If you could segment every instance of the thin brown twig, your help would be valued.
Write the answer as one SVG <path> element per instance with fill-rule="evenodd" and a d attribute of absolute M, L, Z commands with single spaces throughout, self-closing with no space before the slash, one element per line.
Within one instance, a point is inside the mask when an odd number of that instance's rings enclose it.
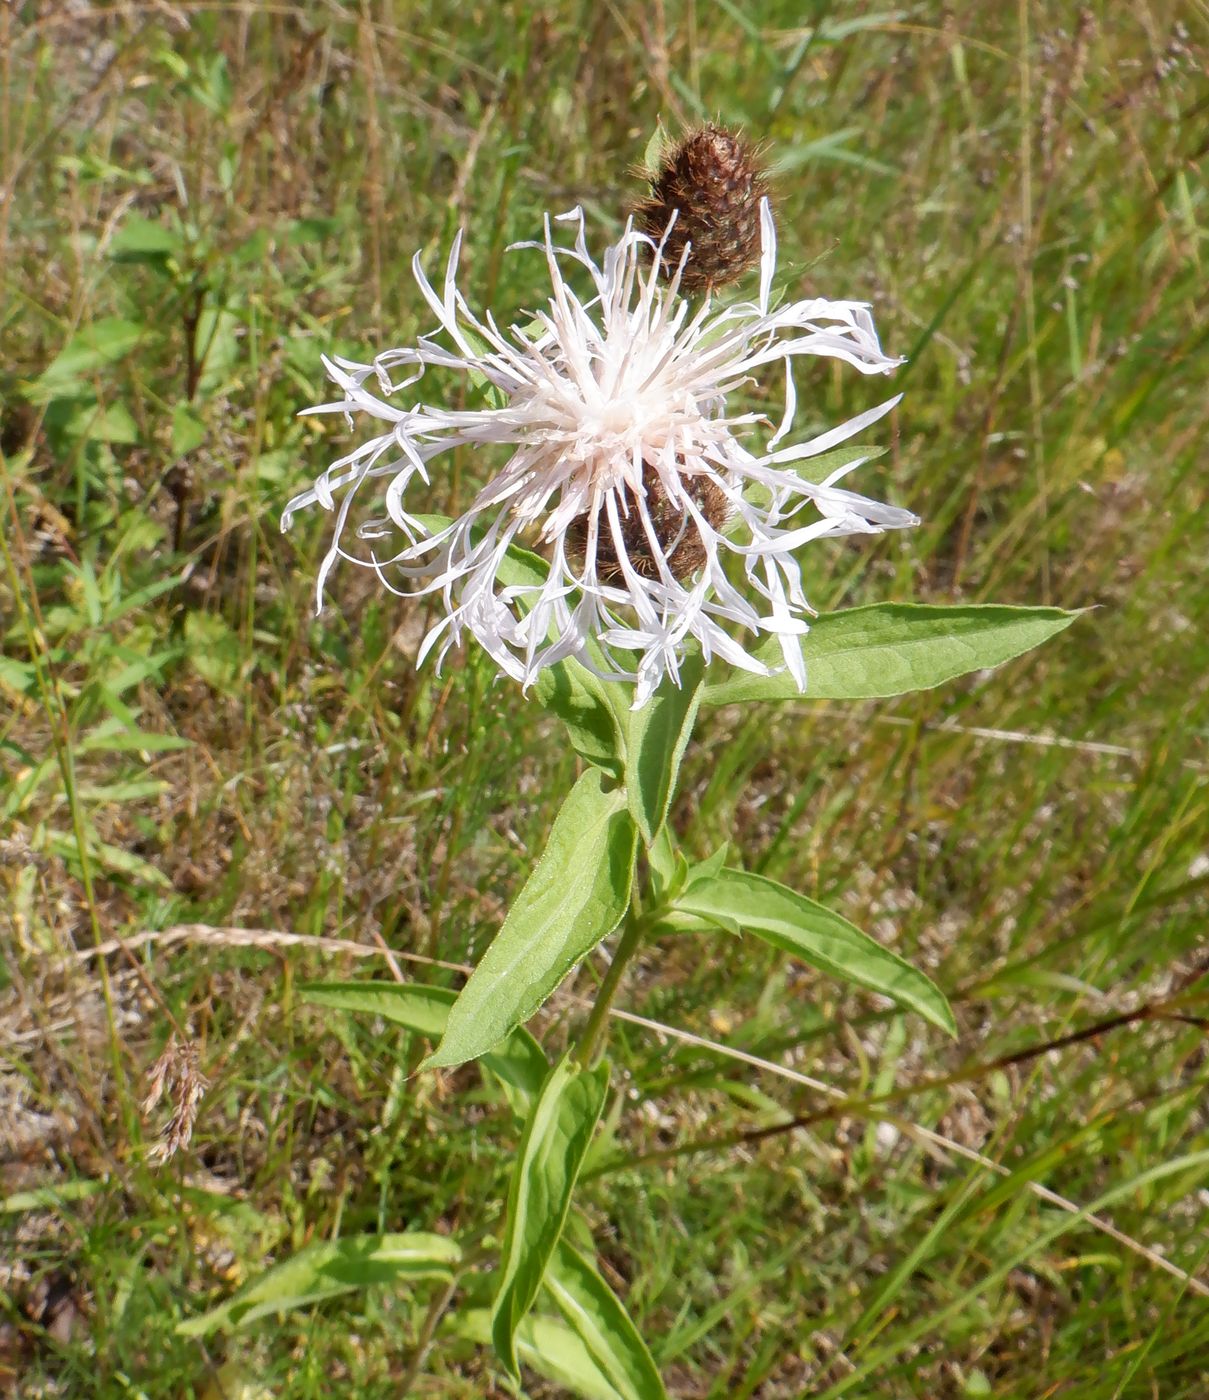
<path fill-rule="evenodd" d="M 451 1304 L 460 1284 L 460 1275 L 455 1273 L 444 1289 L 434 1296 L 431 1302 L 410 1360 L 398 1388 L 398 1395 L 408 1396 L 431 1349 L 438 1325 Z"/>
<path fill-rule="evenodd" d="M 159 930 L 143 930 L 129 937 L 113 937 L 95 946 L 80 948 L 75 953 L 75 961 L 85 961 L 97 956 L 107 956 L 120 952 L 127 954 L 147 945 L 167 946 L 183 942 L 199 942 L 213 946 L 248 947 L 267 949 L 305 945 L 333 953 L 340 952 L 359 957 L 385 957 L 384 948 L 340 938 L 306 935 L 280 930 L 265 930 L 186 923 Z M 400 950 L 391 950 L 390 955 L 397 959 L 468 974 L 474 969 L 467 964 L 444 961 L 423 955 Z"/>

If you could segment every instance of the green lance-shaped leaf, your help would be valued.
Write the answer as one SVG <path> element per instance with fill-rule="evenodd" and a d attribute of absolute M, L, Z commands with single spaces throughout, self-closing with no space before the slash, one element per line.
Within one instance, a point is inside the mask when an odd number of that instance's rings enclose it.
<path fill-rule="evenodd" d="M 668 1400 L 656 1365 L 629 1314 L 591 1262 L 564 1239 L 559 1245 L 543 1284 L 564 1318 L 582 1342 L 596 1364 L 624 1400 Z"/>
<path fill-rule="evenodd" d="M 517 1328 L 538 1295 L 550 1258 L 558 1245 L 576 1180 L 604 1104 L 608 1083 L 607 1064 L 585 1071 L 567 1056 L 551 1070 L 525 1126 L 509 1189 L 505 1236 L 501 1252 L 500 1282 L 493 1309 L 492 1339 L 501 1361 L 514 1376 L 517 1372 L 515 1341 Z"/>
<path fill-rule="evenodd" d="M 356 1013 L 380 1016 L 436 1041 L 444 1034 L 450 1010 L 458 995 L 451 989 L 419 984 L 401 984 L 390 982 L 307 983 L 300 991 L 306 1001 Z M 549 1062 L 534 1036 L 518 1025 L 500 1043 L 496 1049 L 482 1056 L 481 1064 L 500 1080 L 512 1109 L 518 1117 L 526 1117 L 549 1069 Z"/>
<path fill-rule="evenodd" d="M 1079 613 L 1053 608 L 994 605 L 940 606 L 910 604 L 879 604 L 826 614 L 816 620 L 800 643 L 807 673 L 807 689 L 803 696 L 786 670 L 767 677 L 736 671 L 704 689 L 702 702 L 713 705 L 755 700 L 884 698 L 932 688 L 959 676 L 998 665 L 1024 653 L 1070 625 Z M 754 650 L 757 659 L 775 668 L 784 665 L 779 642 L 771 637 Z"/>
<path fill-rule="evenodd" d="M 108 254 L 114 261 L 126 263 L 145 263 L 162 265 L 171 259 L 181 260 L 185 253 L 185 243 L 180 233 L 163 223 L 149 220 L 139 214 L 129 214 L 108 245 Z"/>
<path fill-rule="evenodd" d="M 631 712 L 627 750 L 626 778 L 630 811 L 648 847 L 664 823 L 685 749 L 689 740 L 700 703 L 704 665 L 700 654 L 687 656 L 681 665 L 678 686 L 666 678 L 652 697 L 641 709 Z"/>
<path fill-rule="evenodd" d="M 584 1400 L 625 1400 L 599 1367 L 578 1335 L 558 1317 L 531 1313 L 518 1327 L 515 1340 L 517 1358 L 539 1375 L 563 1387 Z M 456 1334 L 479 1343 L 491 1343 L 491 1314 L 485 1309 L 470 1309 L 451 1315 L 449 1325 Z"/>
<path fill-rule="evenodd" d="M 742 929 L 830 974 L 886 996 L 953 1035 L 957 1030 L 946 998 L 929 978 L 828 908 L 763 876 L 726 868 L 717 875 L 692 884 L 676 898 L 675 909 L 712 921 L 727 930 Z"/>
<path fill-rule="evenodd" d="M 623 789 L 604 790 L 601 773 L 593 767 L 581 776 L 555 819 L 545 851 L 448 1016 L 444 1038 L 423 1067 L 460 1064 L 486 1053 L 537 1010 L 568 972 L 619 924 L 629 904 L 637 838 Z"/>
<path fill-rule="evenodd" d="M 117 362 L 129 355 L 147 331 L 141 323 L 117 317 L 105 317 L 81 327 L 38 378 L 28 386 L 25 395 L 32 403 L 44 404 L 57 397 L 69 397 L 88 384 L 91 377 L 103 367 Z"/>
<path fill-rule="evenodd" d="M 643 171 L 653 174 L 659 170 L 665 152 L 671 144 L 667 131 L 663 126 L 661 118 L 657 118 L 655 129 L 650 137 L 644 150 L 644 155 L 641 167 Z"/>
<path fill-rule="evenodd" d="M 237 1327 L 269 1313 L 280 1313 L 373 1285 L 396 1283 L 401 1280 L 450 1279 L 462 1256 L 459 1245 L 448 1237 L 421 1232 L 406 1232 L 378 1235 L 362 1235 L 311 1245 L 262 1274 L 228 1301 L 195 1318 L 179 1323 L 177 1333 L 188 1336 L 204 1336 L 218 1329 Z"/>

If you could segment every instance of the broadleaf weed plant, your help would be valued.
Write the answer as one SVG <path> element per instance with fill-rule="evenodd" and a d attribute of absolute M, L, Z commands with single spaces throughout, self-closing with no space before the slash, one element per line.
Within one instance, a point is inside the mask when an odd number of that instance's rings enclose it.
<path fill-rule="evenodd" d="M 1204 896 L 1208 888 L 1204 57 L 1186 5 L 962 7 L 933 20 L 871 6 L 0 5 L 0 1392 L 34 1395 L 526 1397 L 659 1393 L 712 1400 L 1066 1394 L 1085 1400 L 1203 1400 L 1209 1337 Z M 760 312 L 763 196 L 779 246 L 769 314 L 807 297 L 855 297 L 874 309 L 887 370 L 794 355 L 799 405 L 784 437 L 782 361 L 727 384 L 718 414 L 685 441 L 683 462 L 647 455 L 598 513 L 583 648 L 550 586 L 551 633 L 520 631 L 558 563 L 539 510 L 502 557 L 435 679 L 422 637 L 488 581 L 486 569 L 406 602 L 339 557 L 313 618 L 316 576 L 336 518 L 316 503 L 279 534 L 282 507 L 331 461 L 390 431 L 352 404 L 353 432 L 338 414 L 299 416 L 322 390 L 321 354 L 361 365 L 440 326 L 408 268 L 413 252 L 441 301 L 451 243 L 464 227 L 455 285 L 488 331 L 535 342 L 555 284 L 546 265 L 544 211 L 567 292 L 602 331 L 591 269 L 602 273 L 628 213 L 669 318 Z M 457 995 L 506 921 L 532 924 L 544 907 L 528 876 L 592 868 L 574 907 L 606 921 L 616 851 L 636 902 L 530 1018 L 474 1062 L 418 1070 L 447 1034 Z M 341 547 L 383 562 L 450 528 L 521 443 L 458 443 L 411 478 L 391 521 L 386 494 L 397 472 L 355 486 Z M 817 523 L 814 503 L 769 528 L 770 491 L 741 470 L 792 471 L 922 517 L 913 527 L 819 538 L 786 550 L 819 617 L 798 609 L 769 532 Z M 481 368 L 427 363 L 360 386 L 392 409 L 507 410 L 510 391 Z M 838 913 L 930 976 L 952 1003 L 956 1041 L 904 1001 L 855 985 Z M 768 180 L 724 130 L 668 161 L 657 134 L 650 178 L 618 192 L 660 111 L 674 133 L 712 115 L 738 122 L 767 153 Z M 1057 644 L 992 669 L 1035 638 L 1041 614 L 918 606 L 999 600 L 1097 608 Z M 555 1246 L 537 1237 L 609 1063 L 598 1117 Z M 897 410 L 816 456 L 758 466 L 904 393 Z M 693 631 L 651 647 L 664 599 L 707 580 Z M 690 210 L 695 169 L 726 165 L 729 219 Z M 384 570 L 391 587 L 414 593 L 437 581 L 440 545 Z M 590 509 L 568 502 L 564 555 L 576 578 L 588 565 Z M 464 538 L 520 524 L 508 501 Z M 512 1326 L 518 1386 L 491 1346 Z M 573 827 L 593 802 L 608 812 L 592 839 Z M 527 678 L 501 677 L 480 632 Z M 494 350 L 454 304 L 475 355 Z"/>
<path fill-rule="evenodd" d="M 316 503 L 336 515 L 334 539 L 317 573 L 319 603 L 331 568 L 345 558 L 373 570 L 388 590 L 438 604 L 419 659 L 473 639 L 528 698 L 558 717 L 582 765 L 526 881 L 461 992 L 401 981 L 311 984 L 304 993 L 314 1004 L 383 1016 L 434 1043 L 419 1073 L 477 1062 L 521 1129 L 499 1236 L 498 1209 L 485 1202 L 481 1229 L 460 1240 L 422 1230 L 335 1240 L 304 1251 L 185 1328 L 195 1335 L 273 1309 L 287 1296 L 326 1297 L 368 1276 L 439 1281 L 403 1386 L 406 1393 L 447 1318 L 490 1345 L 515 1379 L 523 1363 L 583 1394 L 651 1400 L 667 1393 L 646 1343 L 597 1263 L 572 1203 L 575 1187 L 615 1089 L 607 1056 L 612 1002 L 636 953 L 662 937 L 711 939 L 750 936 L 954 1034 L 950 1005 L 929 977 L 831 909 L 734 861 L 725 845 L 705 861 L 689 861 L 670 823 L 682 761 L 703 708 L 774 704 L 802 696 L 840 701 L 899 695 L 1006 662 L 1067 626 L 1075 614 L 1052 608 L 877 604 L 815 616 L 805 595 L 799 551 L 828 539 L 914 526 L 914 515 L 838 484 L 875 455 L 850 441 L 893 410 L 897 396 L 795 444 L 795 362 L 820 356 L 870 376 L 890 375 L 900 362 L 882 351 L 868 306 L 856 300 L 797 299 L 777 282 L 775 216 L 761 164 L 742 137 L 708 124 L 657 152 L 650 193 L 597 261 L 583 210 L 547 217 L 541 239 L 515 250 L 544 262 L 551 289 L 544 306 L 508 327 L 473 312 L 457 286 L 459 235 L 435 284 L 414 260 L 415 282 L 437 325 L 413 345 L 361 361 L 324 358 L 338 396 L 308 411 L 378 424 L 380 434 L 355 444 L 287 507 L 283 523 Z M 592 951 L 612 937 L 612 957 L 567 1052 L 552 1058 L 523 1025 Z M 441 517 L 437 460 L 454 447 L 510 454 L 458 517 Z M 744 386 L 772 369 L 785 372 L 784 414 L 777 425 L 741 405 Z M 471 400 L 447 407 L 423 395 L 430 369 L 462 376 Z M 362 487 L 386 483 L 380 515 L 350 524 Z"/>

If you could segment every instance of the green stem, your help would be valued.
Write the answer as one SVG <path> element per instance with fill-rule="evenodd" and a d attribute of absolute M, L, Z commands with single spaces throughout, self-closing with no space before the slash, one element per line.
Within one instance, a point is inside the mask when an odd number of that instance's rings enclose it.
<path fill-rule="evenodd" d="M 601 1052 L 610 1008 L 624 972 L 641 945 L 645 924 L 635 902 L 627 913 L 620 941 L 599 989 L 594 1003 L 575 1050 L 575 1057 L 582 1068 L 589 1068 Z"/>

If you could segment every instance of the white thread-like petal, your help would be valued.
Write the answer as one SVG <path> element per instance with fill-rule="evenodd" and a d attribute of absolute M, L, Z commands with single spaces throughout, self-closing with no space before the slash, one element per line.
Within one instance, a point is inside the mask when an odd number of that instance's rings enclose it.
<path fill-rule="evenodd" d="M 324 369 L 343 397 L 303 411 L 375 420 L 389 429 L 342 456 L 285 507 L 282 527 L 314 503 L 336 514 L 334 539 L 319 568 L 318 598 L 338 558 L 372 567 L 393 593 L 440 598 L 444 612 L 424 638 L 419 657 L 443 656 L 471 634 L 504 672 L 528 687 L 544 668 L 573 656 L 607 679 L 631 681 L 637 707 L 667 678 L 675 684 L 686 649 L 695 644 L 708 659 L 765 675 L 769 668 L 747 649 L 761 633 L 779 637 L 787 668 L 800 689 L 808 685 L 799 645 L 811 615 L 793 551 L 818 538 L 899 528 L 917 523 L 913 514 L 837 486 L 859 461 L 811 483 L 793 468 L 859 433 L 894 408 L 896 397 L 796 445 L 784 446 L 798 408 L 792 362 L 803 355 L 839 359 L 864 374 L 887 373 L 901 362 L 884 355 L 866 304 L 817 298 L 771 306 L 776 260 L 775 225 L 766 199 L 760 209 L 762 245 L 758 300 L 721 306 L 680 296 L 677 276 L 662 278 L 662 246 L 629 225 L 598 264 L 589 253 L 583 210 L 546 217 L 541 240 L 516 246 L 542 253 L 552 293 L 544 305 L 504 333 L 489 310 L 478 318 L 456 287 L 462 236 L 454 238 L 437 291 L 414 258 L 414 279 L 439 329 L 366 364 L 324 356 Z M 426 521 L 430 461 L 460 446 L 503 448 L 510 456 L 455 521 L 432 528 Z M 785 406 L 779 423 L 762 452 L 745 446 L 741 433 L 763 418 L 753 411 L 727 414 L 727 398 L 772 364 L 785 372 Z M 482 409 L 452 409 L 426 402 L 387 402 L 416 383 L 432 367 L 493 385 L 495 400 Z M 353 533 L 373 551 L 365 558 L 346 552 L 341 543 L 355 493 L 371 478 L 388 478 L 382 508 Z M 536 582 L 518 582 L 507 552 L 523 533 L 546 550 L 547 574 Z M 737 587 L 723 565 L 728 554 L 742 560 L 743 587 Z M 587 277 L 591 296 L 581 300 L 572 282 Z M 817 512 L 813 520 L 793 519 L 805 507 Z M 554 240 L 568 226 L 573 246 Z"/>

